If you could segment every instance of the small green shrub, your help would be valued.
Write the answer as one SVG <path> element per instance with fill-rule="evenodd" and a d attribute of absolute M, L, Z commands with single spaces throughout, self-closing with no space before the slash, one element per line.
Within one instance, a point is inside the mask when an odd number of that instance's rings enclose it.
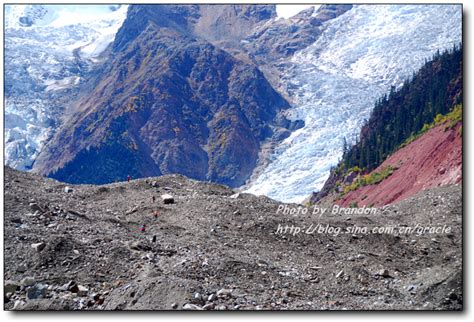
<path fill-rule="evenodd" d="M 372 172 L 371 174 L 367 174 L 363 176 L 358 176 L 351 184 L 344 186 L 343 191 L 344 194 L 347 194 L 348 192 L 357 190 L 359 188 L 364 186 L 378 184 L 386 178 L 390 176 L 396 169 L 396 168 L 390 165 L 385 167 L 379 172 Z"/>

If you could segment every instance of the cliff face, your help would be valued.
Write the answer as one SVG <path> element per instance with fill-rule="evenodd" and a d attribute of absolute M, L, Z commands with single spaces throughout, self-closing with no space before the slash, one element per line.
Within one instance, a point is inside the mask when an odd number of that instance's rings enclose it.
<path fill-rule="evenodd" d="M 237 33 L 241 35 L 248 26 L 274 15 L 273 10 L 260 6 L 226 6 L 213 18 L 205 6 L 132 6 L 108 53 L 108 59 L 85 87 L 89 89 L 74 106 L 70 116 L 39 156 L 34 168 L 42 174 L 73 183 L 104 183 L 121 179 L 129 174 L 134 177 L 178 173 L 200 180 L 209 180 L 234 186 L 242 185 L 252 172 L 257 160 L 262 141 L 283 139 L 295 125 L 278 113 L 289 107 L 288 103 L 275 91 L 258 68 L 247 59 L 238 59 L 198 35 L 207 34 L 207 38 L 219 39 L 224 35 L 207 33 L 218 21 L 226 21 L 223 17 L 232 16 L 233 20 L 243 20 Z"/>
<path fill-rule="evenodd" d="M 433 128 L 411 143 L 397 151 L 372 172 L 381 172 L 384 168 L 391 167 L 395 169 L 393 173 L 378 184 L 365 186 L 350 192 L 337 202 L 341 205 L 348 206 L 355 203 L 359 206 L 367 205 L 382 206 L 405 199 L 423 190 L 440 186 L 462 183 L 462 126 L 460 122 L 454 127 L 447 127 L 443 124 Z"/>

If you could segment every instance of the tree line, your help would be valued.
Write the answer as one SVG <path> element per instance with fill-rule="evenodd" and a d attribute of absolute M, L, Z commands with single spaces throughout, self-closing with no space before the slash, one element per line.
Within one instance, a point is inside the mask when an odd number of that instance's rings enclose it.
<path fill-rule="evenodd" d="M 434 54 L 431 60 L 425 62 L 422 68 L 404 83 L 399 89 L 392 87 L 389 93 L 380 98 L 376 103 L 369 119 L 363 126 L 356 144 L 350 147 L 344 139 L 343 146 L 343 156 L 338 168 L 342 167 L 346 170 L 355 167 L 369 171 L 374 169 L 399 147 L 403 142 L 423 129 L 424 125 L 432 123 L 438 114 L 445 115 L 457 104 L 462 103 L 462 44 L 440 53 L 439 51 Z"/>

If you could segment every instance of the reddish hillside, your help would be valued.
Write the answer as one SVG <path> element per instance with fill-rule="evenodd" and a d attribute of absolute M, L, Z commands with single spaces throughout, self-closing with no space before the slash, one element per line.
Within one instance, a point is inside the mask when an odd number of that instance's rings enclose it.
<path fill-rule="evenodd" d="M 379 172 L 390 165 L 397 169 L 391 175 L 378 184 L 365 186 L 346 194 L 337 204 L 348 206 L 356 202 L 358 206 L 367 205 L 381 206 L 402 200 L 417 193 L 421 190 L 444 185 L 462 182 L 462 147 L 461 122 L 454 127 L 448 128 L 442 124 L 431 129 L 414 141 L 397 151 L 379 166 L 374 172 Z"/>

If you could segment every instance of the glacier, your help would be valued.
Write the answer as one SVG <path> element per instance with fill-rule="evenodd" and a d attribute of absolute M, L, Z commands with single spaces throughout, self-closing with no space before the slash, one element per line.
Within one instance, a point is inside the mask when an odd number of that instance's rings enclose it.
<path fill-rule="evenodd" d="M 329 175 L 330 168 L 336 164 L 342 155 L 343 138 L 349 143 L 354 143 L 364 121 L 368 118 L 376 100 L 389 91 L 392 86 L 397 88 L 416 71 L 438 50 L 449 49 L 462 42 L 462 7 L 458 5 L 359 5 L 333 20 L 327 22 L 321 35 L 315 43 L 295 54 L 290 60 L 281 80 L 292 100 L 292 108 L 288 113 L 288 118 L 305 120 L 305 125 L 277 146 L 270 158 L 271 162 L 259 176 L 246 187 L 246 192 L 258 195 L 265 195 L 280 201 L 300 203 L 314 191 L 321 189 Z"/>
<path fill-rule="evenodd" d="M 4 103 L 5 127 L 4 137 L 5 164 L 20 170 L 29 170 L 41 149 L 59 123 L 67 103 L 63 98 L 69 95 L 68 91 L 80 84 L 82 75 L 95 63 L 100 61 L 100 54 L 114 38 L 115 34 L 125 19 L 128 6 L 112 5 L 41 5 L 5 5 L 5 45 L 4 49 L 5 65 L 5 99 Z"/>

